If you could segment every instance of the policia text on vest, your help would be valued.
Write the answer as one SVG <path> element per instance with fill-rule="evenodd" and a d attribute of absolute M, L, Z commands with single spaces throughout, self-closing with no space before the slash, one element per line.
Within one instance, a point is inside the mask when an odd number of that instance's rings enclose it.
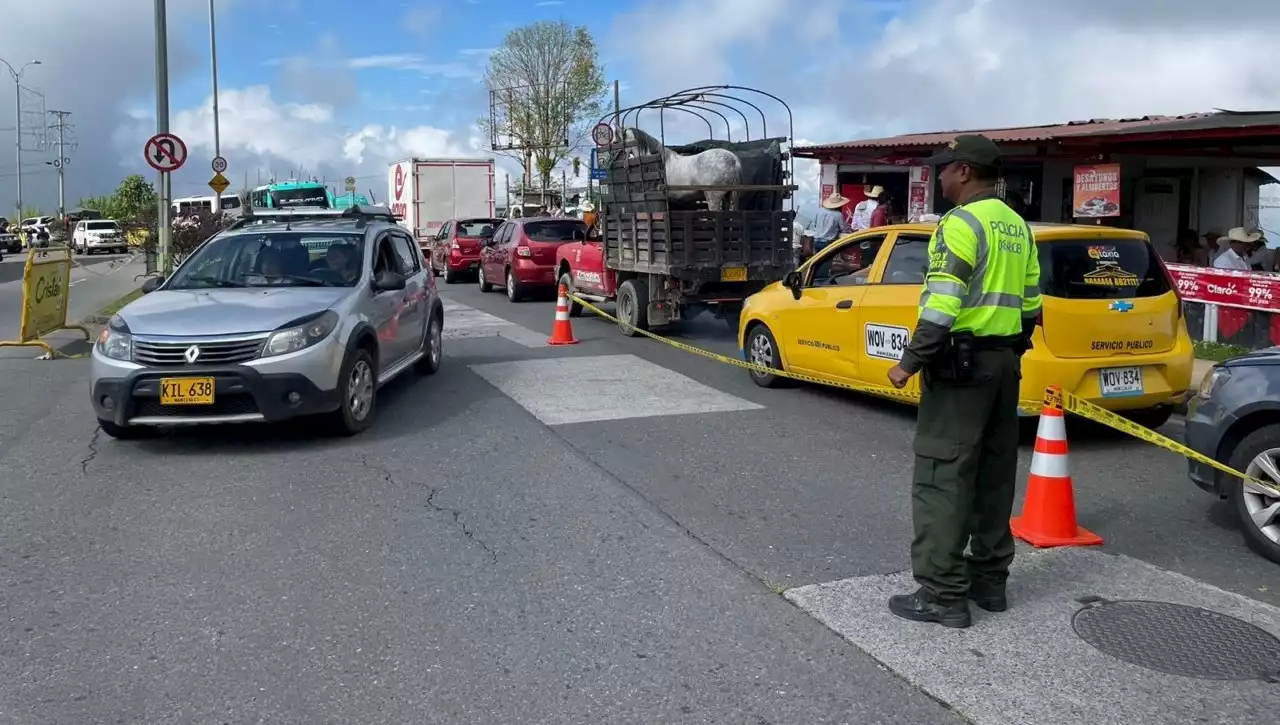
<path fill-rule="evenodd" d="M 889 372 L 890 382 L 901 388 L 913 374 L 922 373 L 921 397 L 914 443 L 912 566 L 919 590 L 890 598 L 890 611 L 908 619 L 965 628 L 971 622 L 968 600 L 992 612 L 1006 609 L 1005 584 L 1014 554 L 1014 541 L 1009 526 L 1016 480 L 1020 365 L 1041 307 L 1038 255 L 1028 224 L 992 192 L 1000 155 L 994 143 L 982 136 L 961 135 L 927 163 L 938 167 L 944 196 L 958 205 L 942 218 L 929 244 L 928 270 L 919 305 L 919 321 L 900 363 Z"/>

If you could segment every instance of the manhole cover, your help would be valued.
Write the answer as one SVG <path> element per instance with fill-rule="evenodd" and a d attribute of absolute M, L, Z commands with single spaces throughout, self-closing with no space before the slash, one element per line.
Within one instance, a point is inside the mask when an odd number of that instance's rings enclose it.
<path fill-rule="evenodd" d="M 1073 630 L 1087 643 L 1104 653 L 1126 662 L 1168 674 L 1211 680 L 1274 680 L 1280 677 L 1280 639 L 1257 626 L 1233 617 L 1205 609 L 1163 602 L 1099 600 L 1075 612 L 1072 621 Z"/>

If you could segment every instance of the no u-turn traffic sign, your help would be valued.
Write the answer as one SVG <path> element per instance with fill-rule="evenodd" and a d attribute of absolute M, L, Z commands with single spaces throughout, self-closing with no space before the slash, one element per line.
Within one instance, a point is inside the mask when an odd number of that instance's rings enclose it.
<path fill-rule="evenodd" d="M 161 172 L 171 172 L 176 170 L 184 164 L 187 156 L 187 148 L 184 142 L 177 136 L 165 133 L 155 135 L 148 140 L 144 147 L 144 158 L 151 167 Z"/>

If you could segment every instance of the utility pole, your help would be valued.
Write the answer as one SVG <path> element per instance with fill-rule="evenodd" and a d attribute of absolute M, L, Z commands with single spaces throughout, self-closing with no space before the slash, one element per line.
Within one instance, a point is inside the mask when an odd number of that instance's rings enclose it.
<path fill-rule="evenodd" d="M 167 134 L 169 130 L 169 93 L 167 35 L 167 15 L 166 0 L 154 0 L 156 113 L 157 127 L 157 134 Z M 172 271 L 172 258 L 170 222 L 171 202 L 170 174 L 166 172 L 159 172 L 159 191 L 157 203 L 157 241 L 159 249 L 159 273 L 166 278 Z"/>
<path fill-rule="evenodd" d="M 72 112 L 66 111 L 52 110 L 47 112 L 56 119 L 49 129 L 56 133 L 56 156 L 52 164 L 56 169 L 58 177 L 58 218 L 64 218 L 66 213 L 65 198 L 65 170 L 70 161 L 67 152 L 68 142 L 66 138 L 67 133 L 71 128 L 67 121 Z"/>
<path fill-rule="evenodd" d="M 221 157 L 220 144 L 220 136 L 217 49 L 216 44 L 214 0 L 208 0 L 209 38 L 211 62 L 213 127 L 214 135 L 215 157 Z M 215 191 L 216 200 L 215 205 L 218 214 L 222 214 L 221 191 Z"/>
<path fill-rule="evenodd" d="M 41 61 L 37 60 L 28 61 L 17 70 L 6 60 L 0 58 L 0 62 L 7 68 L 15 83 L 15 136 L 17 211 L 19 219 L 23 214 L 22 153 L 21 130 L 22 123 L 21 98 L 22 89 L 21 80 L 27 68 L 33 65 L 41 65 Z"/>

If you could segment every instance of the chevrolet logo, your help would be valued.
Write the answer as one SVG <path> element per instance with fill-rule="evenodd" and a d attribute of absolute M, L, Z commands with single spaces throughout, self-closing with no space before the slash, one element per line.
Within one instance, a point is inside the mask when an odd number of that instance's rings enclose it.
<path fill-rule="evenodd" d="M 1110 304 L 1109 309 L 1113 311 L 1124 312 L 1128 312 L 1134 308 L 1134 304 L 1126 300 L 1117 300 Z"/>
<path fill-rule="evenodd" d="M 191 345 L 184 353 L 185 360 L 190 364 L 194 364 L 197 360 L 201 353 L 200 348 L 195 345 Z"/>

